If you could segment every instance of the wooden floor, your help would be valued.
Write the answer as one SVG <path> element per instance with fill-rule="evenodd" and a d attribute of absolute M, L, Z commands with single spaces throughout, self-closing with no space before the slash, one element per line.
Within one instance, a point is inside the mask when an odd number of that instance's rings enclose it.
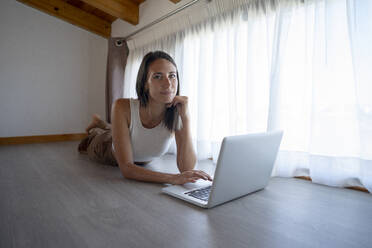
<path fill-rule="evenodd" d="M 131 181 L 123 179 L 118 168 L 96 164 L 83 155 L 79 155 L 76 150 L 77 142 L 52 143 L 6 146 L 0 146 L 0 247 L 131 247 L 302 247 L 372 247 L 372 194 L 345 189 L 327 187 L 298 179 L 273 178 L 266 189 L 209 210 L 202 209 L 161 193 L 163 185 Z M 174 157 L 167 156 L 162 160 L 150 165 L 150 169 L 171 172 L 176 172 Z M 213 167 L 209 161 L 200 164 L 199 168 L 213 174 Z"/>

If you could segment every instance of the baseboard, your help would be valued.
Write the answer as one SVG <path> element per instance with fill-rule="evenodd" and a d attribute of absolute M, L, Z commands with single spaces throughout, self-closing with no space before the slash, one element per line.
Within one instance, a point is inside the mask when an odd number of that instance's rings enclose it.
<path fill-rule="evenodd" d="M 294 178 L 308 180 L 308 181 L 312 181 L 312 179 L 310 177 L 306 176 L 295 176 Z"/>
<path fill-rule="evenodd" d="M 74 134 L 56 134 L 50 135 L 28 136 L 6 137 L 0 137 L 0 145 L 12 145 L 21 144 L 40 143 L 50 142 L 71 141 L 77 141 L 82 139 L 86 137 L 88 135 L 85 133 L 76 133 Z"/>
<path fill-rule="evenodd" d="M 357 186 L 348 186 L 350 187 L 346 187 L 344 188 L 355 190 L 364 192 L 369 193 L 370 193 L 366 188 Z M 311 181 L 312 181 L 311 177 L 305 176 L 297 176 L 294 178 L 301 179 Z"/>

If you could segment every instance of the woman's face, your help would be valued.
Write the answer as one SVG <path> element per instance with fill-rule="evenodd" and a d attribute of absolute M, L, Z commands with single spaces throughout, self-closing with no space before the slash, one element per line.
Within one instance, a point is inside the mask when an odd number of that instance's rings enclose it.
<path fill-rule="evenodd" d="M 148 72 L 148 76 L 147 81 L 145 86 L 149 93 L 149 98 L 154 101 L 161 103 L 169 103 L 173 101 L 173 99 L 176 95 L 178 85 L 177 78 L 177 69 L 172 63 L 165 59 L 158 59 L 150 64 Z"/>

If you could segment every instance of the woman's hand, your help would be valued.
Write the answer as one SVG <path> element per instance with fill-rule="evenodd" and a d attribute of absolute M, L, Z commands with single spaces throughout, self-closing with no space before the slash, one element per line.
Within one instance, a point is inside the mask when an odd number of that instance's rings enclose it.
<path fill-rule="evenodd" d="M 172 179 L 171 184 L 175 184 L 175 185 L 188 183 L 190 182 L 194 183 L 195 182 L 199 179 L 202 179 L 212 181 L 212 178 L 206 173 L 202 171 L 198 170 L 188 170 L 190 171 L 185 171 L 179 174 L 174 175 Z"/>
<path fill-rule="evenodd" d="M 175 96 L 172 102 L 167 104 L 166 105 L 167 108 L 174 106 L 178 107 L 177 108 L 177 110 L 182 119 L 183 119 L 186 117 L 188 117 L 188 97 L 186 96 Z"/>

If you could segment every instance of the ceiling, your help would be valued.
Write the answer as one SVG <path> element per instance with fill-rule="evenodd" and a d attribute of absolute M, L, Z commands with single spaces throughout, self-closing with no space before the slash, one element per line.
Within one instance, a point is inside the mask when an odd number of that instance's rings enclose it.
<path fill-rule="evenodd" d="M 111 25 L 115 20 L 119 18 L 136 26 L 139 22 L 139 5 L 146 0 L 16 0 L 68 22 L 78 26 L 96 34 L 100 35 L 106 38 L 110 37 L 111 33 Z M 168 0 L 174 3 L 180 2 L 182 0 Z"/>

